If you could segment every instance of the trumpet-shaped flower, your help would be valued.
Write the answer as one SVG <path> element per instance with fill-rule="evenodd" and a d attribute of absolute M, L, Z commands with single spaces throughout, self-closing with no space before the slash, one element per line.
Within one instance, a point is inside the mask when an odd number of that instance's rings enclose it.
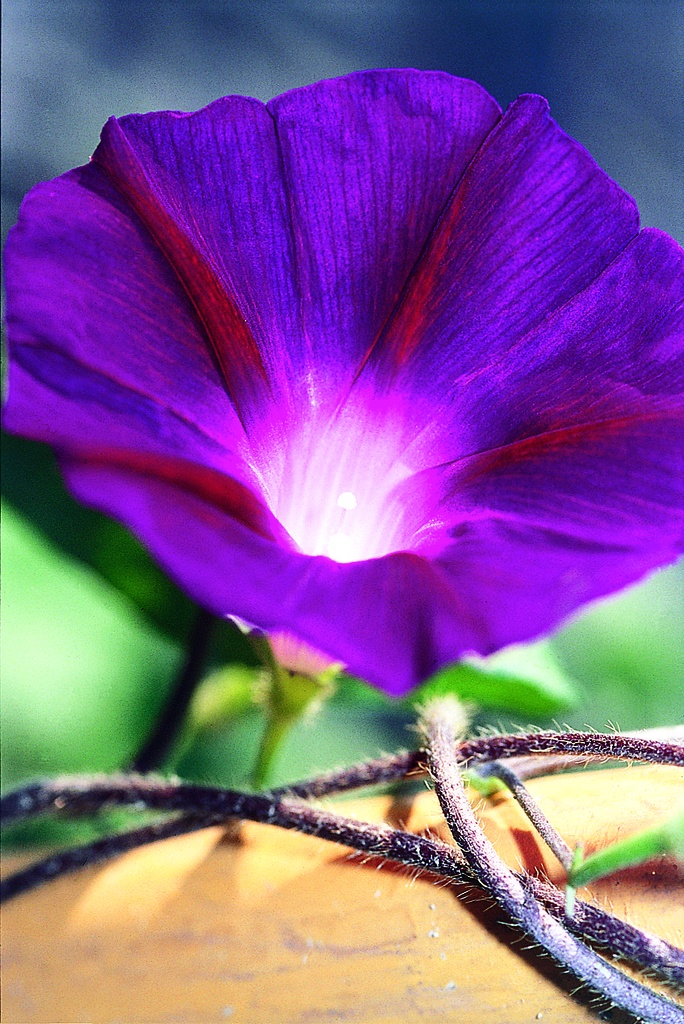
<path fill-rule="evenodd" d="M 448 661 L 540 635 L 585 602 L 630 583 L 684 550 L 684 253 L 667 235 L 639 227 L 636 205 L 552 119 L 542 98 L 523 95 L 504 112 L 479 85 L 438 72 L 368 71 L 287 93 L 266 104 L 232 95 L 192 114 L 161 112 L 109 120 L 91 162 L 31 191 L 7 247 L 9 355 L 8 429 L 53 444 L 72 493 L 127 524 L 182 586 L 202 605 L 312 646 L 392 693 L 400 693 Z"/>

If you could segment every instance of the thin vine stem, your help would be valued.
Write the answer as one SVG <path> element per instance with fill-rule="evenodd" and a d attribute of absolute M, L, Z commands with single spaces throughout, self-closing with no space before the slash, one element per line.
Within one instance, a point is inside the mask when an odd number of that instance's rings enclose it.
<path fill-rule="evenodd" d="M 464 741 L 457 746 L 456 756 L 468 766 L 483 765 L 493 761 L 515 759 L 515 771 L 522 778 L 545 773 L 544 759 L 554 757 L 552 770 L 582 767 L 595 760 L 639 761 L 663 765 L 684 766 L 684 744 L 643 736 L 571 731 L 566 733 L 545 732 L 486 736 Z M 426 754 L 419 749 L 399 753 L 368 761 L 323 774 L 316 778 L 284 787 L 290 794 L 306 798 L 321 797 L 360 788 L 397 782 L 407 777 L 418 777 L 427 773 Z"/>
<path fill-rule="evenodd" d="M 558 832 L 554 828 L 518 775 L 502 762 L 494 761 L 480 769 L 480 775 L 487 777 L 493 776 L 504 783 L 531 823 L 567 873 L 571 870 L 573 859 L 573 851 Z"/>
<path fill-rule="evenodd" d="M 660 1024 L 682 1024 L 682 1009 L 669 1000 L 628 977 L 604 960 L 578 939 L 544 908 L 500 858 L 483 832 L 469 802 L 461 775 L 459 760 L 455 754 L 456 739 L 447 702 L 435 702 L 425 711 L 423 723 L 427 742 L 428 762 L 442 810 L 456 842 L 481 886 L 490 893 L 511 919 L 528 935 L 552 956 L 558 964 L 572 973 L 582 982 L 621 1008 L 644 1020 Z"/>
<path fill-rule="evenodd" d="M 475 882 L 469 869 L 454 857 L 453 848 L 399 831 L 388 841 L 389 829 L 365 826 L 333 816 L 326 822 L 318 810 L 296 802 L 293 810 L 285 812 L 292 797 L 316 797 L 366 786 L 399 781 L 409 775 L 424 774 L 427 760 L 423 751 L 411 751 L 367 762 L 257 796 L 132 775 L 115 777 L 73 777 L 29 784 L 1 799 L 1 816 L 6 823 L 53 810 L 67 809 L 72 813 L 90 814 L 107 805 L 129 805 L 176 813 L 178 817 L 59 853 L 4 880 L 1 897 L 6 898 L 65 872 L 105 859 L 142 844 L 237 818 L 266 822 L 320 836 L 364 852 L 459 881 Z M 537 733 L 529 735 L 483 737 L 460 744 L 452 753 L 459 763 L 485 765 L 495 757 L 512 758 L 517 771 L 538 774 L 535 768 L 552 754 L 573 767 L 596 759 L 640 760 L 664 764 L 684 764 L 684 749 L 680 743 L 659 742 L 646 737 L 610 736 L 594 733 Z M 578 900 L 573 919 L 565 916 L 563 895 L 549 884 L 522 874 L 519 882 L 571 931 L 605 947 L 614 955 L 629 959 L 666 980 L 684 986 L 684 952 Z"/>
<path fill-rule="evenodd" d="M 462 742 L 458 747 L 457 759 L 469 766 L 494 760 L 500 760 L 523 755 L 527 756 L 552 753 L 575 755 L 582 758 L 646 762 L 665 765 L 684 766 L 684 745 L 631 735 L 568 731 L 563 733 L 545 732 L 488 736 Z"/>
<path fill-rule="evenodd" d="M 161 823 L 155 823 L 52 855 L 6 878 L 0 885 L 0 898 L 8 899 L 67 872 L 98 863 L 147 843 L 187 833 L 238 818 L 259 821 L 321 837 L 378 857 L 387 859 L 455 881 L 476 884 L 476 879 L 458 850 L 430 838 L 355 821 L 290 798 L 273 794 L 255 795 L 219 790 L 204 790 L 203 814 L 186 813 Z M 521 873 L 519 880 L 556 917 L 563 920 L 575 932 L 654 973 L 666 981 L 684 986 L 684 951 L 578 899 L 573 919 L 565 917 L 563 895 L 549 883 Z M 152 780 L 126 779 L 126 803 L 160 811 L 194 806 L 186 785 Z M 88 797 L 91 812 L 102 797 L 115 795 L 120 781 L 99 779 L 89 793 L 84 779 L 79 777 L 71 788 L 62 786 L 61 794 L 75 793 Z M 55 802 L 61 809 L 74 806 L 57 795 Z M 181 791 L 175 796 L 169 801 L 169 790 Z"/>
<path fill-rule="evenodd" d="M 137 848 L 159 841 L 206 828 L 214 824 L 225 823 L 224 819 L 214 821 L 210 818 L 188 814 L 125 831 L 55 853 L 7 876 L 0 881 L 0 902 L 4 902 L 21 894 L 29 891 L 44 883 L 80 869 L 99 864 Z"/>
<path fill-rule="evenodd" d="M 514 757 L 507 759 L 508 766 L 513 769 L 522 781 L 538 777 L 551 775 L 579 768 L 585 767 L 587 763 L 586 757 L 570 754 L 540 754 L 529 756 Z M 658 740 L 684 748 L 684 726 L 671 726 L 654 728 L 625 733 L 638 739 Z"/>
<path fill-rule="evenodd" d="M 482 737 L 459 744 L 454 755 L 461 764 L 483 764 L 503 758 L 535 757 L 540 754 L 575 754 L 587 762 L 595 758 L 648 762 L 664 765 L 684 766 L 684 745 L 636 737 L 584 732 L 557 733 L 553 732 Z M 74 813 L 88 813 L 108 803 L 125 804 L 145 799 L 144 792 L 151 788 L 157 793 L 167 787 L 173 792 L 174 799 L 182 799 L 181 793 L 187 789 L 190 800 L 221 799 L 221 790 L 187 784 L 176 785 L 157 779 L 132 774 L 112 777 L 73 776 L 29 783 L 3 796 L 0 802 L 0 819 L 6 824 L 67 806 Z M 370 786 L 401 781 L 408 776 L 425 774 L 426 758 L 422 750 L 414 750 L 376 759 L 324 774 L 319 777 L 271 790 L 274 795 L 287 794 L 304 798 L 316 798 Z M 127 786 L 139 794 L 132 798 L 125 796 Z"/>

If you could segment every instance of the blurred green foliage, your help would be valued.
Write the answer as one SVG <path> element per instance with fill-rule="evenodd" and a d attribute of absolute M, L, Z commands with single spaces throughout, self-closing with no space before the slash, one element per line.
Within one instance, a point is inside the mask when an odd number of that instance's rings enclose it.
<path fill-rule="evenodd" d="M 197 610 L 192 601 L 166 576 L 132 535 L 119 524 L 73 501 L 65 489 L 54 455 L 48 446 L 11 435 L 2 434 L 3 495 L 63 552 L 93 567 L 106 580 L 135 604 L 159 631 L 181 645 L 185 645 Z M 226 627 L 218 630 L 216 641 L 219 660 L 256 664 L 253 648 L 240 633 Z"/>
<path fill-rule="evenodd" d="M 2 721 L 2 763 L 6 785 L 26 775 L 64 771 L 111 770 L 120 766 L 132 755 L 161 704 L 180 657 L 180 649 L 146 621 L 138 610 L 93 570 L 61 554 L 5 502 L 2 509 L 3 566 Z"/>
<path fill-rule="evenodd" d="M 553 638 L 553 647 L 560 661 L 576 682 L 579 698 L 578 706 L 567 719 L 568 723 L 579 728 L 589 725 L 602 730 L 612 726 L 624 730 L 645 728 L 684 722 L 684 562 L 680 561 L 676 566 L 657 572 L 645 581 L 609 599 L 599 602 L 579 615 Z"/>

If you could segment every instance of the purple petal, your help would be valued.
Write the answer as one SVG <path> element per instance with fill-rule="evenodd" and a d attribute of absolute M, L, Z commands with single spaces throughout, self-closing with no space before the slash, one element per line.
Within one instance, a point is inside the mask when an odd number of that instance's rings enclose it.
<path fill-rule="evenodd" d="M 77 451 L 62 455 L 62 463 L 68 478 L 81 463 L 94 472 L 105 469 L 142 478 L 151 477 L 172 488 L 177 495 L 185 493 L 198 496 L 218 512 L 228 516 L 240 526 L 254 532 L 257 536 L 286 548 L 293 548 L 292 542 L 279 522 L 247 485 L 223 473 L 179 458 L 165 458 L 155 454 L 138 453 L 117 449 L 94 449 L 84 445 Z"/>
<path fill-rule="evenodd" d="M 481 622 L 477 650 L 484 651 L 546 631 L 586 601 L 619 589 L 655 567 L 673 561 L 684 549 L 684 252 L 662 232 L 647 230 L 641 233 L 595 282 L 543 323 L 500 363 L 469 384 L 467 408 L 458 408 L 466 422 L 476 422 L 492 448 L 407 478 L 388 499 L 396 517 L 403 516 L 409 547 L 444 567 Z"/>
<path fill-rule="evenodd" d="M 364 72 L 291 92 L 264 105 L 242 97 L 227 97 L 192 115 L 164 113 L 131 116 L 108 122 L 95 158 L 124 194 L 172 262 L 205 323 L 230 391 L 244 419 L 250 419 L 250 405 L 264 406 L 257 379 L 264 373 L 282 398 L 289 396 L 292 415 L 304 386 L 319 405 L 325 393 L 335 402 L 385 323 L 437 219 L 466 166 L 501 113 L 497 105 L 477 83 L 438 73 L 406 71 Z"/>
<path fill-rule="evenodd" d="M 8 249 L 11 335 L 16 345 L 49 342 L 118 383 L 192 417 L 202 428 L 219 402 L 227 424 L 210 432 L 229 438 L 240 433 L 235 414 L 249 426 L 253 447 L 286 446 L 281 420 L 301 414 L 303 391 L 317 405 L 323 392 L 335 403 L 390 313 L 409 272 L 461 173 L 501 111 L 477 84 L 439 73 L 378 71 L 320 84 L 279 97 L 269 107 L 244 97 L 227 97 L 194 114 L 154 113 L 109 120 L 92 164 L 31 193 Z M 155 390 L 146 379 L 145 364 L 168 373 Z M 7 425 L 21 430 L 20 416 L 11 405 Z M 130 343 L 119 359 L 123 323 Z M 233 410 L 222 399 L 221 382 L 232 400 Z"/>
<path fill-rule="evenodd" d="M 229 611 L 270 631 L 293 630 L 301 638 L 393 695 L 400 695 L 440 667 L 473 650 L 485 654 L 513 641 L 536 637 L 573 611 L 578 605 L 603 593 L 605 581 L 617 588 L 638 577 L 670 553 L 661 549 L 624 550 L 519 524 L 496 520 L 468 523 L 453 546 L 438 559 L 429 560 L 407 552 L 344 565 L 323 557 L 307 557 L 261 538 L 197 494 L 181 491 L 158 479 L 144 477 L 108 466 L 77 463 L 65 466 L 68 481 L 76 496 L 129 524 L 167 570 L 197 601 L 221 615 Z M 211 552 L 212 572 L 207 572 L 207 551 Z"/>
<path fill-rule="evenodd" d="M 272 119 L 260 101 L 228 96 L 193 114 L 159 113 L 129 116 L 106 124 L 94 159 L 141 219 L 174 270 L 197 311 L 230 394 L 243 422 L 253 418 L 268 399 L 275 378 L 287 380 L 287 341 L 296 352 L 299 329 L 288 212 L 281 177 L 280 160 Z"/>
<path fill-rule="evenodd" d="M 684 356 L 682 319 L 684 307 L 684 251 L 671 239 L 659 230 L 647 229 L 641 232 L 598 278 L 526 336 L 501 359 L 492 362 L 469 381 L 468 388 L 456 393 L 450 413 L 471 424 L 481 441 L 480 448 L 494 448 L 566 428 L 628 416 L 647 417 L 660 411 L 681 410 L 684 388 Z M 661 452 L 665 465 L 669 453 Z"/>
<path fill-rule="evenodd" d="M 682 518 L 679 519 L 679 536 L 675 547 L 671 530 L 660 543 L 657 535 L 625 535 L 624 545 L 614 532 L 612 543 L 603 538 L 593 541 L 584 536 L 546 529 L 513 519 L 493 517 L 464 523 L 452 546 L 430 564 L 441 569 L 448 578 L 449 584 L 468 604 L 478 637 L 474 649 L 481 654 L 488 654 L 510 643 L 534 639 L 552 629 L 587 602 L 630 584 L 657 566 L 668 564 L 682 549 Z"/>

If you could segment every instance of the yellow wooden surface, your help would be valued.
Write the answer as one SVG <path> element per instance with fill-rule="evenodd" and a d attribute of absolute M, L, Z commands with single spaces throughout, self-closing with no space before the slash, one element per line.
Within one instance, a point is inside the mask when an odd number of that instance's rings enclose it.
<path fill-rule="evenodd" d="M 525 944 L 500 926 L 482 898 L 459 899 L 455 890 L 396 868 L 352 860 L 341 847 L 266 826 L 244 824 L 238 840 L 217 827 L 132 852 L 107 865 L 65 877 L 8 903 L 3 914 L 3 1021 L 7 1024 L 206 1024 L 313 1024 L 330 1021 L 382 1024 L 453 1021 L 459 1024 L 577 1024 L 597 1020 L 592 1010 L 574 1000 L 557 982 L 563 978 L 524 950 Z M 590 847 L 666 817 L 684 797 L 684 773 L 675 769 L 639 768 L 535 780 L 529 787 L 571 844 L 581 836 Z M 672 862 L 662 861 L 597 884 L 593 893 L 603 905 L 679 945 L 684 941 L 684 874 Z M 497 797 L 482 810 L 487 832 L 510 863 L 531 868 L 543 861 L 559 876 L 510 797 Z M 409 804 L 378 798 L 336 804 L 341 811 L 371 820 L 405 820 L 409 828 L 447 835 L 435 798 L 427 792 Z"/>

